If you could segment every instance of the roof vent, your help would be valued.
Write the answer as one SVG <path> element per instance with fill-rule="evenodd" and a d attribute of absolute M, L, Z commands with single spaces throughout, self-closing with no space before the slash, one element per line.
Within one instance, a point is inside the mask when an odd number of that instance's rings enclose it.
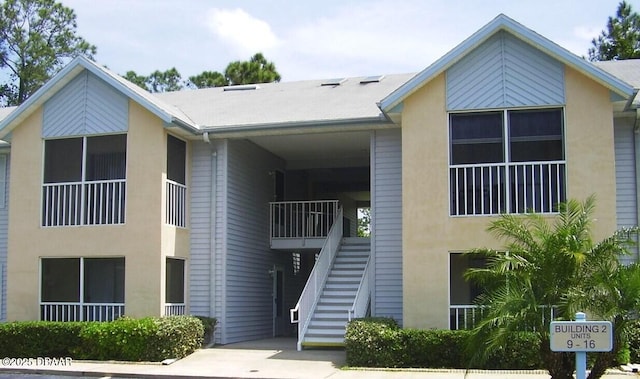
<path fill-rule="evenodd" d="M 363 78 L 360 82 L 360 84 L 377 83 L 381 81 L 384 77 L 384 75 L 378 75 L 374 76 L 369 76 L 365 78 Z"/>
<path fill-rule="evenodd" d="M 223 91 L 239 91 L 256 90 L 260 88 L 258 85 L 254 84 L 249 84 L 251 85 L 239 85 L 225 86 L 223 87 Z"/>
<path fill-rule="evenodd" d="M 348 79 L 344 78 L 335 78 L 333 79 L 326 80 L 320 84 L 322 85 L 320 86 L 337 86 L 343 83 Z"/>

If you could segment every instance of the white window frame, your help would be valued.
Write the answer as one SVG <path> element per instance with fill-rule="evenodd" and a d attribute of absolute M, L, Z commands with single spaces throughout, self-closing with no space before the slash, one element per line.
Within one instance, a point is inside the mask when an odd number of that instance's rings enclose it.
<path fill-rule="evenodd" d="M 452 133 L 452 116 L 457 115 L 474 113 L 478 114 L 496 112 L 502 112 L 502 130 L 503 159 L 501 162 L 491 163 L 476 163 L 479 165 L 504 167 L 504 178 L 501 180 L 505 183 L 511 183 L 510 166 L 537 164 L 556 164 L 558 169 L 562 166 L 562 173 L 564 194 L 558 189 L 559 201 L 565 201 L 568 187 L 568 176 L 566 170 L 566 110 L 564 106 L 558 105 L 556 106 L 518 108 L 509 108 L 474 110 L 449 111 L 447 119 L 448 127 L 448 181 L 449 213 L 450 217 L 463 217 L 494 216 L 500 214 L 500 208 L 498 204 L 498 213 L 492 211 L 477 213 L 474 211 L 477 206 L 474 199 L 471 213 L 469 213 L 465 205 L 465 212 L 461 213 L 457 212 L 453 212 L 453 208 L 452 169 L 457 169 L 466 166 L 474 166 L 475 164 L 452 164 L 453 158 L 453 153 L 452 148 L 453 144 Z M 561 110 L 562 132 L 561 138 L 562 148 L 562 159 L 554 161 L 529 161 L 520 162 L 511 160 L 510 148 L 511 140 L 509 132 L 509 116 L 510 112 L 524 111 L 537 111 L 553 110 Z M 512 214 L 521 214 L 516 200 L 516 211 L 512 211 L 512 206 L 511 191 L 505 186 L 503 202 L 505 207 L 505 213 Z M 544 211 L 538 213 L 553 214 L 558 214 L 557 210 L 552 211 Z M 559 170 L 557 173 L 557 180 L 561 179 Z"/>

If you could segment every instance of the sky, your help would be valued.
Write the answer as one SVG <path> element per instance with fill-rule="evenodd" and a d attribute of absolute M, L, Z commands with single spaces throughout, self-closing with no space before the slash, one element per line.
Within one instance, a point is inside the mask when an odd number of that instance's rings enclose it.
<path fill-rule="evenodd" d="M 78 34 L 97 47 L 96 61 L 120 74 L 132 70 L 143 76 L 157 70 L 163 71 L 175 67 L 184 78 L 206 71 L 224 71 L 228 63 L 238 60 L 247 60 L 255 53 L 262 52 L 268 60 L 274 62 L 284 81 L 289 81 L 418 72 L 424 69 L 501 13 L 506 15 L 579 56 L 586 56 L 592 40 L 605 28 L 608 17 L 615 14 L 620 0 L 288 0 L 60 0 L 64 5 L 73 9 L 77 15 Z M 640 0 L 627 0 L 636 12 L 640 12 Z"/>

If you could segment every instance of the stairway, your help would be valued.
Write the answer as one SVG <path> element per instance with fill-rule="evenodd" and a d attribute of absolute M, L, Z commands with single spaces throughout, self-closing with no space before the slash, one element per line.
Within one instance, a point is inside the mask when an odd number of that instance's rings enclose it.
<path fill-rule="evenodd" d="M 320 347 L 343 346 L 344 342 L 345 327 L 348 321 L 348 312 L 353 305 L 358 288 L 363 278 L 365 266 L 370 254 L 370 238 L 344 238 L 333 264 L 304 338 L 302 342 L 302 347 Z"/>

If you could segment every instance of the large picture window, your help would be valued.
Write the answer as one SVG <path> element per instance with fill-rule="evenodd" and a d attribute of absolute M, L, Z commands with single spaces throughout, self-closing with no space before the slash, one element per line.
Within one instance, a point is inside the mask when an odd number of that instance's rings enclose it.
<path fill-rule="evenodd" d="M 121 316 L 124 312 L 125 259 L 121 257 L 115 258 L 41 258 L 41 319 L 49 321 L 109 321 Z"/>
<path fill-rule="evenodd" d="M 110 135 L 102 136 L 45 140 L 42 221 L 42 226 L 63 226 L 109 224 L 120 224 L 125 222 L 126 164 L 126 135 Z"/>
<path fill-rule="evenodd" d="M 565 200 L 565 166 L 563 134 L 563 112 L 561 108 L 545 109 L 510 110 L 466 113 L 454 113 L 450 115 L 450 215 L 490 215 L 502 213 L 523 213 L 529 211 L 541 213 L 552 213 L 557 211 L 557 204 Z"/>

